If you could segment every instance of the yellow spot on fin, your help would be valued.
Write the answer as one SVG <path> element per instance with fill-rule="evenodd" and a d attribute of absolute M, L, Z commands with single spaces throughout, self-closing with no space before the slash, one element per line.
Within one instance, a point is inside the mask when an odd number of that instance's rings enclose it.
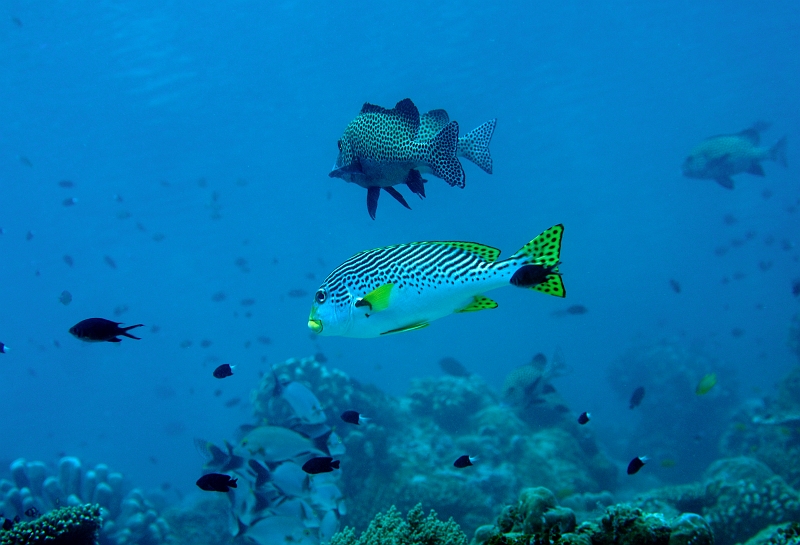
<path fill-rule="evenodd" d="M 513 257 L 518 258 L 523 258 L 530 263 L 546 266 L 556 266 L 559 262 L 562 238 L 564 229 L 563 224 L 558 224 L 546 230 L 532 240 L 517 252 Z"/>
<path fill-rule="evenodd" d="M 474 300 L 469 304 L 465 307 L 461 309 L 456 311 L 458 313 L 478 311 L 483 310 L 497 308 L 498 304 L 490 298 L 480 295 L 474 296 Z"/>
<path fill-rule="evenodd" d="M 385 335 L 410 331 L 422 329 L 428 326 L 430 324 L 427 322 L 422 322 L 391 330 L 381 333 L 381 335 Z"/>
<path fill-rule="evenodd" d="M 564 298 L 566 295 L 565 288 L 560 275 L 557 274 L 547 275 L 547 280 L 544 282 L 532 287 L 531 289 L 550 295 Z"/>
<path fill-rule="evenodd" d="M 388 308 L 391 292 L 394 285 L 393 283 L 389 283 L 382 285 L 368 293 L 363 297 L 357 300 L 355 304 L 356 307 L 368 306 L 372 312 L 377 312 Z"/>
<path fill-rule="evenodd" d="M 433 242 L 430 244 L 434 244 L 447 246 L 461 250 L 478 257 L 488 262 L 493 262 L 497 260 L 501 252 L 499 249 L 493 247 L 471 242 L 451 241 L 444 241 L 442 242 Z"/>

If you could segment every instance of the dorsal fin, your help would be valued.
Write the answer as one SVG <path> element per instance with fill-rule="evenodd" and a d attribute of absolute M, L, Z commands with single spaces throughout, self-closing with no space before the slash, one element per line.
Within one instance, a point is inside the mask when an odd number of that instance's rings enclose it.
<path fill-rule="evenodd" d="M 461 250 L 478 257 L 487 262 L 493 262 L 497 260 L 501 252 L 499 249 L 493 247 L 472 242 L 450 241 L 445 241 L 441 242 L 433 242 L 430 244 L 438 244 Z"/>
<path fill-rule="evenodd" d="M 386 114 L 392 111 L 380 106 L 369 103 L 364 103 L 360 112 L 360 114 L 371 113 Z"/>
<path fill-rule="evenodd" d="M 445 110 L 441 109 L 435 109 L 437 110 L 432 110 L 420 116 L 420 127 L 416 139 L 419 141 L 426 141 L 431 139 L 437 135 L 449 122 L 449 116 Z"/>
<path fill-rule="evenodd" d="M 756 146 L 760 144 L 760 136 L 759 131 L 755 128 L 748 128 L 738 133 L 738 135 L 749 140 L 752 144 Z"/>
<path fill-rule="evenodd" d="M 397 103 L 392 113 L 399 116 L 403 122 L 411 126 L 414 134 L 416 134 L 419 128 L 420 122 L 420 115 L 418 109 L 410 99 L 406 98 Z"/>

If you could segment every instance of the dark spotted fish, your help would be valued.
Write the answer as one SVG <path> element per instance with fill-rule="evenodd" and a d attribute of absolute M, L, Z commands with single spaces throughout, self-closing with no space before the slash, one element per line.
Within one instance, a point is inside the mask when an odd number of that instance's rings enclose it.
<path fill-rule="evenodd" d="M 686 177 L 700 179 L 712 179 L 727 189 L 734 189 L 734 183 L 731 176 L 742 173 L 747 173 L 762 177 L 766 175 L 760 162 L 767 160 L 775 161 L 785 167 L 787 166 L 786 150 L 787 146 L 787 136 L 783 137 L 771 147 L 760 147 L 760 133 L 768 128 L 769 124 L 761 122 L 736 134 L 719 135 L 711 137 L 698 144 L 685 159 L 683 165 L 683 173 Z"/>
<path fill-rule="evenodd" d="M 489 147 L 498 119 L 492 119 L 482 124 L 466 134 L 458 138 L 456 156 L 468 159 L 490 175 L 493 171 L 493 164 Z M 417 137 L 417 141 L 422 142 L 430 141 L 443 129 L 450 123 L 449 115 L 442 108 L 424 113 L 420 117 L 420 126 Z M 423 167 L 419 168 L 421 173 L 430 172 Z"/>
<path fill-rule="evenodd" d="M 410 99 L 403 99 L 390 110 L 366 102 L 357 117 L 349 123 L 338 143 L 339 152 L 334 169 L 328 174 L 368 189 L 367 204 L 369 215 L 374 219 L 381 190 L 386 191 L 405 207 L 410 208 L 402 195 L 392 185 L 406 184 L 413 193 L 424 196 L 423 180 L 418 169 L 422 168 L 447 182 L 452 186 L 463 187 L 465 183 L 464 171 L 456 155 L 458 147 L 458 125 L 455 121 L 447 123 L 431 138 L 421 141 L 417 139 L 420 126 L 420 115 L 418 109 Z"/>
<path fill-rule="evenodd" d="M 509 285 L 531 289 L 564 298 L 565 290 L 558 270 L 563 224 L 550 227 L 506 260 L 498 260 L 500 250 L 472 242 L 420 242 L 403 244 L 361 252 L 347 260 L 329 275 L 315 294 L 308 323 L 309 328 L 317 334 L 355 337 L 370 337 L 425 328 L 431 321 L 453 313 L 478 311 L 498 307 L 497 303 L 482 294 L 488 291 Z"/>

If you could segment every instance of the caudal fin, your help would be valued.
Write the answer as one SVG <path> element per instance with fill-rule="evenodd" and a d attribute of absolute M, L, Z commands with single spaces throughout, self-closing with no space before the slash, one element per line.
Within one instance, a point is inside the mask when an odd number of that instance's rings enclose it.
<path fill-rule="evenodd" d="M 784 136 L 777 142 L 771 147 L 769 157 L 780 164 L 784 167 L 788 167 L 787 156 L 787 136 Z"/>
<path fill-rule="evenodd" d="M 127 334 L 128 330 L 136 328 L 141 327 L 144 325 L 142 324 L 136 324 L 136 325 L 120 328 L 120 333 L 117 334 L 122 335 L 133 339 L 140 340 L 142 340 L 140 338 L 135 336 L 128 333 Z"/>
<path fill-rule="evenodd" d="M 496 126 L 497 120 L 493 119 L 482 124 L 458 139 L 458 143 L 457 156 L 464 157 L 471 161 L 489 174 L 492 174 L 493 168 L 493 164 L 489 148 L 490 143 Z"/>
<path fill-rule="evenodd" d="M 461 164 L 456 155 L 458 140 L 458 134 L 459 128 L 457 122 L 453 121 L 445 126 L 433 139 L 429 144 L 426 160 L 434 175 L 443 179 L 451 186 L 464 187 L 465 183 L 465 175 Z"/>
<path fill-rule="evenodd" d="M 543 293 L 560 297 L 565 297 L 565 290 L 558 267 L 560 260 L 561 243 L 564 229 L 563 224 L 557 224 L 542 233 L 532 240 L 511 257 L 510 260 L 523 260 L 522 264 L 513 275 L 510 282 L 515 286 L 537 290 Z"/>

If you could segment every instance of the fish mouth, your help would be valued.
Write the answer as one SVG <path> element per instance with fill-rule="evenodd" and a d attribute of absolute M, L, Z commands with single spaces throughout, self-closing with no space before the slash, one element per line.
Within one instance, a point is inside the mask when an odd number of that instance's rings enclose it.
<path fill-rule="evenodd" d="M 319 334 L 323 331 L 323 324 L 321 320 L 315 319 L 309 319 L 307 324 L 309 329 L 311 329 L 314 333 Z"/>

